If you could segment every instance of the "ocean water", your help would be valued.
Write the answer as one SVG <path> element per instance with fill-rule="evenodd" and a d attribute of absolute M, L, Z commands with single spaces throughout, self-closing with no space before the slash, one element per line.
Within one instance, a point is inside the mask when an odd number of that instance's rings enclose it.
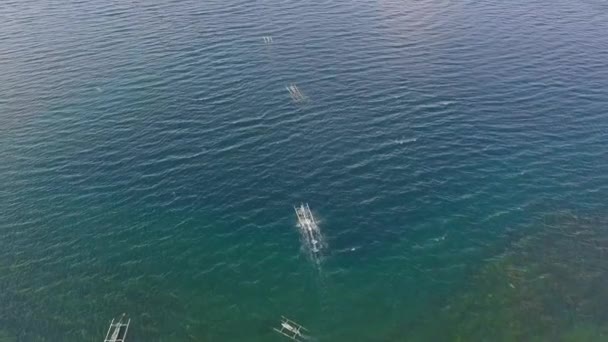
<path fill-rule="evenodd" d="M 608 339 L 607 289 L 608 210 L 608 2 L 602 0 L 459 0 L 250 1 L 236 0 L 77 0 L 6 0 L 0 3 L 0 341 L 102 341 L 110 319 L 126 313 L 132 320 L 128 341 L 286 341 L 272 330 L 284 315 L 308 327 L 313 341 L 600 341 Z M 309 202 L 327 244 L 318 260 L 311 260 L 301 240 L 292 206 Z M 294 83 L 307 99 L 293 102 L 286 87 Z"/>

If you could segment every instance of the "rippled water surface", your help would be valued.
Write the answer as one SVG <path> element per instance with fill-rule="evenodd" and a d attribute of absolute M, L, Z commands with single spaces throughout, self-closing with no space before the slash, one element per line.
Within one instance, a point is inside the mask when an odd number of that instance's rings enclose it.
<path fill-rule="evenodd" d="M 608 323 L 606 282 L 608 275 L 608 3 L 603 0 L 525 0 L 503 1 L 403 0 L 305 1 L 277 0 L 152 0 L 102 1 L 11 0 L 0 2 L 0 341 L 101 341 L 110 319 L 126 312 L 132 320 L 131 341 L 285 341 L 271 330 L 282 314 L 304 324 L 317 341 L 439 341 L 606 340 Z M 326 246 L 315 261 L 304 248 L 292 206 L 306 201 L 317 217 Z M 305 98 L 292 100 L 286 87 L 294 84 Z"/>

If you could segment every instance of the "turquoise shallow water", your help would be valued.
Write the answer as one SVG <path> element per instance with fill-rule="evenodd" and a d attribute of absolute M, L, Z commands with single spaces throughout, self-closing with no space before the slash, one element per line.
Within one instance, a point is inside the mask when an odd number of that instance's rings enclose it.
<path fill-rule="evenodd" d="M 301 1 L 48 1 L 3 1 L 0 9 L 0 341 L 100 341 L 111 318 L 126 312 L 132 319 L 132 341 L 282 341 L 270 329 L 283 314 L 306 325 L 318 341 L 517 340 L 602 339 L 608 323 L 608 311 L 587 304 L 608 300 L 603 286 L 608 189 L 608 4 L 602 0 L 552 1 L 453 1 L 449 0 Z M 305 257 L 292 205 L 307 201 L 318 218 L 328 246 L 318 264 Z M 293 104 L 285 86 L 295 83 L 309 101 Z M 272 44 L 264 44 L 263 36 L 273 36 Z"/>

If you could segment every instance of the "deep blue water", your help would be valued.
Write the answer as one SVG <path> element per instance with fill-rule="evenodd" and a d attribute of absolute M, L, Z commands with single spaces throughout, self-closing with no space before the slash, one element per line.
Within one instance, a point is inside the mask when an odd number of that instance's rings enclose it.
<path fill-rule="evenodd" d="M 608 3 L 602 0 L 420 1 L 153 0 L 103 1 L 8 0 L 0 3 L 0 340 L 13 341 L 101 341 L 110 319 L 126 312 L 132 320 L 132 341 L 282 341 L 271 329 L 283 314 L 305 325 L 318 341 L 410 341 L 437 330 L 474 325 L 476 313 L 449 323 L 434 319 L 466 294 L 482 293 L 475 280 L 489 267 L 513 254 L 531 256 L 519 241 L 545 235 L 548 217 L 574 217 L 600 236 L 605 228 L 608 197 Z M 307 201 L 318 218 L 328 246 L 318 264 L 305 256 L 292 206 Z M 556 327 L 590 326 L 602 332 L 608 325 L 608 311 L 579 309 L 605 288 L 597 287 L 574 299 L 573 307 L 540 308 L 567 318 L 550 323 Z M 575 243 L 580 236 L 569 219 L 550 220 Z M 577 254 L 585 269 L 608 275 L 604 262 Z M 295 83 L 308 100 L 295 104 L 285 87 Z M 558 330 L 521 337 L 551 340 L 567 332 Z M 494 340 L 494 332 L 480 332 L 463 340 Z M 599 240 L 584 241 L 587 250 L 604 252 Z M 556 277 L 551 282 L 566 292 L 576 290 Z M 536 258 L 529 264 L 556 264 L 554 260 Z M 515 302 L 505 300 L 501 308 L 517 307 Z M 527 248 L 542 251 L 548 243 Z"/>

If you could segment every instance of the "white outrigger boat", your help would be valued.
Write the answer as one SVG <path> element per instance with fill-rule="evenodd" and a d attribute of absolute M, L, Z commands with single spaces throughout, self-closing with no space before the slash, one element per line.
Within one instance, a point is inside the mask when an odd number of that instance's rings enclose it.
<path fill-rule="evenodd" d="M 314 254 L 320 252 L 323 245 L 323 238 L 321 232 L 313 215 L 308 205 L 309 204 L 300 204 L 300 207 L 294 207 L 298 220 L 298 224 L 302 233 L 305 242 L 309 245 L 310 249 Z"/>
<path fill-rule="evenodd" d="M 125 314 L 123 314 L 119 320 L 115 323 L 115 319 L 112 319 L 111 323 L 105 338 L 103 342 L 125 342 L 125 340 L 130 323 L 130 319 L 125 321 Z"/>
<path fill-rule="evenodd" d="M 286 88 L 290 94 L 291 97 L 293 101 L 297 103 L 303 101 L 307 99 L 306 97 L 299 89 L 295 84 L 292 84 L 286 87 Z"/>
<path fill-rule="evenodd" d="M 307 329 L 295 322 L 286 318 L 286 317 L 282 316 L 280 328 L 281 329 L 273 328 L 273 330 L 289 338 L 294 341 L 301 342 L 308 339 L 304 334 L 304 332 L 307 332 Z"/>

